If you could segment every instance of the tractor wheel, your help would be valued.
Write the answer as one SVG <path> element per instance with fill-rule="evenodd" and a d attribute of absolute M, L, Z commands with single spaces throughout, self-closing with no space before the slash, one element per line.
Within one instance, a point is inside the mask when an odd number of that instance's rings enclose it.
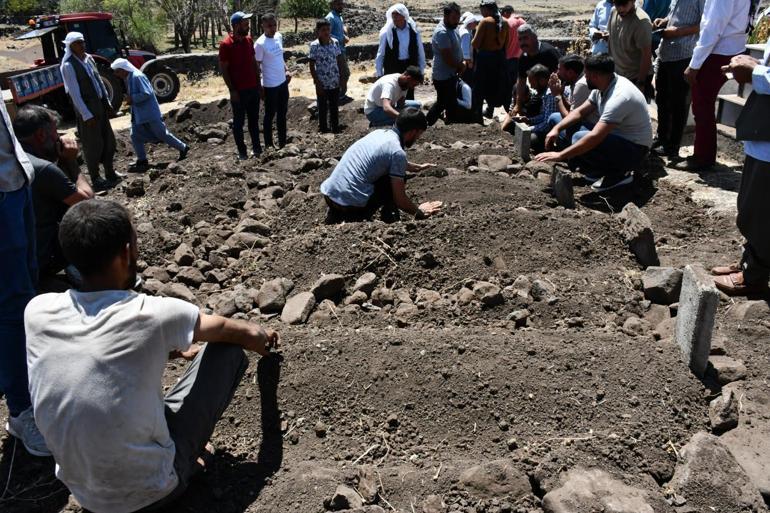
<path fill-rule="evenodd" d="M 117 77 L 109 66 L 99 63 L 98 66 L 98 70 L 107 91 L 110 103 L 115 111 L 117 112 L 123 103 L 124 93 L 124 82 Z"/>
<path fill-rule="evenodd" d="M 150 66 L 148 76 L 159 103 L 169 102 L 174 100 L 177 96 L 180 89 L 180 83 L 177 74 L 171 69 L 166 66 L 160 65 Z"/>

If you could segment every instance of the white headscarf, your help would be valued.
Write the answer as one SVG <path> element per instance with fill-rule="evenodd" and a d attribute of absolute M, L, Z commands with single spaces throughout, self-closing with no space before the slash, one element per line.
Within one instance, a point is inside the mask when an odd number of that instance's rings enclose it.
<path fill-rule="evenodd" d="M 123 58 L 119 58 L 112 62 L 111 67 L 114 70 L 121 69 L 130 73 L 135 73 L 139 72 L 138 68 L 137 68 L 129 61 Z"/>
<path fill-rule="evenodd" d="M 386 25 L 381 29 L 380 34 L 386 36 L 388 46 L 392 48 L 393 46 L 393 29 L 395 26 L 392 16 L 394 12 L 398 13 L 406 19 L 406 23 L 418 34 L 419 30 L 414 20 L 410 16 L 407 7 L 401 3 L 392 5 L 387 11 L 386 16 Z"/>
<path fill-rule="evenodd" d="M 460 22 L 462 27 L 468 30 L 468 26 L 473 23 L 478 23 L 483 19 L 480 15 L 474 14 L 470 12 L 465 12 L 462 16 Z"/>
<path fill-rule="evenodd" d="M 70 47 L 72 43 L 79 41 L 85 41 L 82 33 L 78 32 L 69 32 L 66 36 L 64 40 L 64 46 L 65 52 L 63 57 L 61 61 L 60 70 L 64 77 L 64 66 L 67 60 L 74 55 Z M 69 93 L 69 90 L 67 86 L 65 80 L 64 84 L 65 88 L 65 92 Z"/>

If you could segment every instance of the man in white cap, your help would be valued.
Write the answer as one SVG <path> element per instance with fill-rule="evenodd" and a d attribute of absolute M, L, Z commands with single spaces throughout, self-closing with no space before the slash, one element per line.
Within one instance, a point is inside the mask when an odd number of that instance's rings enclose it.
<path fill-rule="evenodd" d="M 401 3 L 397 3 L 389 8 L 386 14 L 386 23 L 380 32 L 378 52 L 375 61 L 376 72 L 378 77 L 405 72 L 409 66 L 417 66 L 423 74 L 426 66 L 425 53 L 420 31 L 416 23 L 410 16 L 407 7 Z M 406 100 L 414 100 L 414 88 L 407 91 Z"/>
<path fill-rule="evenodd" d="M 94 58 L 86 52 L 84 38 L 80 32 L 69 32 L 64 40 L 65 52 L 60 67 L 65 89 L 75 107 L 78 136 L 81 142 L 83 154 L 93 186 L 99 190 L 116 184 L 122 176 L 114 172 L 113 163 L 116 146 L 115 137 L 109 121 L 109 115 L 112 111 L 108 93 L 101 79 Z M 100 163 L 104 170 L 106 181 L 101 178 L 99 172 Z"/>
<path fill-rule="evenodd" d="M 131 140 L 136 156 L 135 162 L 130 165 L 129 172 L 142 172 L 148 169 L 149 165 L 144 144 L 161 142 L 165 143 L 179 152 L 178 160 L 182 160 L 186 157 L 190 147 L 170 133 L 163 121 L 159 105 L 150 81 L 145 75 L 126 59 L 120 58 L 114 61 L 111 66 L 117 76 L 126 82 L 126 102 L 131 108 Z"/>

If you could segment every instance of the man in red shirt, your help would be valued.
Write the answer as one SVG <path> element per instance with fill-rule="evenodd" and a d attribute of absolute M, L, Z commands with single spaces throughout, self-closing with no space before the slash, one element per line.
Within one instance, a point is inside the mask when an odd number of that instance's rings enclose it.
<path fill-rule="evenodd" d="M 256 62 L 252 39 L 249 35 L 250 27 L 249 19 L 254 15 L 237 11 L 231 17 L 232 31 L 221 42 L 219 48 L 219 56 L 220 68 L 225 82 L 230 92 L 230 98 L 233 111 L 233 134 L 237 148 L 239 160 L 245 160 L 249 157 L 245 143 L 243 129 L 246 118 L 248 118 L 249 131 L 253 148 L 252 156 L 259 156 L 262 152 L 259 136 L 259 113 L 261 89 L 261 82 Z"/>
<path fill-rule="evenodd" d="M 506 5 L 500 11 L 502 16 L 509 26 L 509 35 L 506 47 L 506 74 L 505 93 L 503 97 L 505 110 L 510 111 L 513 95 L 513 91 L 518 79 L 518 75 L 519 59 L 522 54 L 518 37 L 518 27 L 526 23 L 523 18 L 514 15 L 514 8 L 510 5 Z"/>

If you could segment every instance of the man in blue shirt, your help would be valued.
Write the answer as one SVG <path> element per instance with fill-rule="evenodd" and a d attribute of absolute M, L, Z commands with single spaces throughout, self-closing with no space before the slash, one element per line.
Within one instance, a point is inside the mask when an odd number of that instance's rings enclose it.
<path fill-rule="evenodd" d="M 350 77 L 350 71 L 345 48 L 350 40 L 348 36 L 347 28 L 342 17 L 342 13 L 344 8 L 344 0 L 331 0 L 330 5 L 330 11 L 325 18 L 331 23 L 331 31 L 332 37 L 338 41 L 341 47 L 342 53 L 342 58 L 340 62 L 340 99 L 349 101 L 353 99 L 347 96 L 348 81 Z"/>
<path fill-rule="evenodd" d="M 668 14 L 672 0 L 644 0 L 643 6 L 643 10 L 647 13 L 651 20 L 655 20 L 660 18 L 664 18 Z M 653 54 L 654 56 L 662 38 L 662 33 L 653 33 L 652 40 L 652 47 Z"/>
<path fill-rule="evenodd" d="M 717 287 L 728 295 L 741 296 L 767 293 L 770 276 L 770 201 L 770 131 L 767 120 L 767 110 L 757 105 L 753 111 L 744 112 L 739 119 L 737 129 L 739 133 L 745 131 L 751 134 L 749 139 L 744 141 L 746 157 L 738 198 L 737 227 L 746 240 L 741 262 L 712 269 Z M 732 58 L 731 63 L 722 69 L 726 72 L 731 72 L 736 81 L 743 84 L 751 84 L 754 94 L 764 98 L 759 101 L 767 104 L 770 97 L 770 39 L 762 59 L 758 60 L 743 54 Z"/>
<path fill-rule="evenodd" d="M 163 121 L 158 102 L 149 79 L 126 59 L 119 58 L 114 61 L 111 66 L 117 76 L 126 82 L 126 101 L 131 107 L 132 124 L 131 129 L 131 140 L 136 156 L 135 162 L 130 165 L 129 171 L 136 172 L 142 172 L 147 170 L 149 166 L 145 149 L 145 143 L 151 143 L 164 142 L 179 152 L 178 160 L 183 160 L 187 155 L 189 147 L 168 131 L 167 127 Z"/>
<path fill-rule="evenodd" d="M 321 185 L 320 190 L 329 208 L 326 223 L 330 224 L 346 221 L 358 221 L 371 218 L 381 207 L 383 221 L 392 222 L 400 219 L 399 210 L 403 210 L 418 220 L 439 213 L 442 202 L 429 202 L 418 205 L 412 202 L 405 193 L 406 171 L 418 172 L 435 166 L 432 164 L 413 164 L 408 162 L 405 149 L 411 147 L 427 129 L 427 122 L 424 114 L 419 109 L 409 108 L 400 113 L 393 128 L 373 131 L 349 147 L 332 173 Z"/>
<path fill-rule="evenodd" d="M 607 29 L 613 5 L 612 0 L 600 0 L 597 5 L 591 20 L 589 23 L 589 33 L 592 43 L 592 48 L 591 50 L 593 54 L 609 53 L 609 49 L 607 40 L 608 34 Z"/>

